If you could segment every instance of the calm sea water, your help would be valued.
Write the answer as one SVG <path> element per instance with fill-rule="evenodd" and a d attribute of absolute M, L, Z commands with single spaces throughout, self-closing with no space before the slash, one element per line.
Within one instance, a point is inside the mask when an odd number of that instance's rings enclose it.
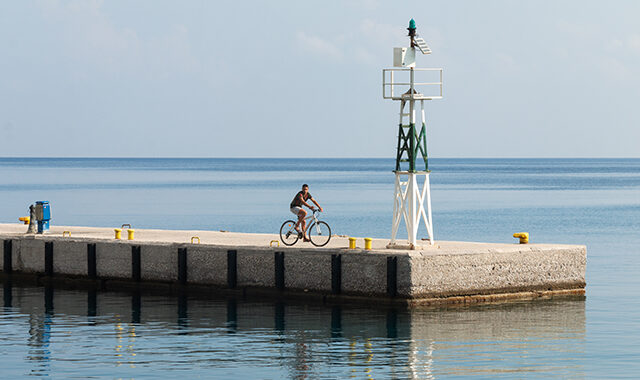
<path fill-rule="evenodd" d="M 60 377 L 222 377 L 281 378 L 354 377 L 358 378 L 541 377 L 637 378 L 640 366 L 640 159 L 431 159 L 432 198 L 436 239 L 502 242 L 513 242 L 512 232 L 529 231 L 533 242 L 575 243 L 588 245 L 587 298 L 441 309 L 391 309 L 270 302 L 243 299 L 77 291 L 4 283 L 0 313 L 0 378 L 33 375 Z M 392 159 L 22 159 L 0 158 L 0 222 L 15 222 L 35 200 L 51 200 L 54 225 L 118 226 L 128 222 L 139 228 L 208 229 L 247 232 L 275 232 L 283 219 L 289 217 L 287 205 L 302 183 L 308 183 L 315 198 L 325 207 L 324 217 L 338 234 L 377 237 L 389 237 L 393 191 Z"/>

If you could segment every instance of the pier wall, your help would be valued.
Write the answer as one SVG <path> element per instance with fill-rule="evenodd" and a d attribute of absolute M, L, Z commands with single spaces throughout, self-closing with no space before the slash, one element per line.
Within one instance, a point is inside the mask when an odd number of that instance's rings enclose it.
<path fill-rule="evenodd" d="M 546 249 L 537 248 L 533 246 L 523 245 L 521 250 L 505 252 L 496 251 L 445 255 L 423 255 L 411 257 L 411 287 L 410 294 L 414 297 L 425 298 L 471 294 L 469 290 L 473 289 L 474 294 L 492 294 L 507 291 L 512 292 L 585 288 L 586 249 L 573 247 Z"/>
<path fill-rule="evenodd" d="M 124 241 L 30 235 L 1 236 L 3 253 L 0 268 L 4 274 L 17 273 L 58 278 L 78 278 L 106 281 L 114 280 L 137 283 L 204 286 L 213 289 L 250 289 L 343 297 L 349 296 L 381 299 L 437 302 L 444 299 L 454 302 L 468 302 L 470 296 L 489 301 L 485 296 L 498 297 L 511 295 L 533 297 L 542 292 L 584 294 L 586 261 L 586 248 L 581 246 L 559 246 L 525 245 L 505 251 L 486 249 L 474 251 L 455 250 L 443 251 L 348 250 L 339 248 L 237 247 L 197 244 Z"/>

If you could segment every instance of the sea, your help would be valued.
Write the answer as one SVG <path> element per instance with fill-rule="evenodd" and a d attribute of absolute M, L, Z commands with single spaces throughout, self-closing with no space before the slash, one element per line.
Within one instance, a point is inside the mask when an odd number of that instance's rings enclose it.
<path fill-rule="evenodd" d="M 454 307 L 385 307 L 375 304 L 332 304 L 181 293 L 106 291 L 4 281 L 0 301 L 0 377 L 9 379 L 36 376 L 59 378 L 234 378 L 270 379 L 343 378 L 640 378 L 640 159 L 457 159 L 435 158 L 429 160 L 435 240 L 448 240 L 514 243 L 513 232 L 529 232 L 532 243 L 582 244 L 587 246 L 587 296 Z M 287 206 L 304 182 L 324 210 L 322 217 L 337 234 L 377 238 L 390 237 L 394 190 L 394 159 L 154 158 L 0 158 L 0 223 L 18 223 L 18 217 L 28 215 L 28 206 L 38 200 L 50 201 L 53 225 L 117 227 L 127 222 L 135 228 L 218 230 L 242 232 L 276 233 L 282 221 L 291 217 Z"/>

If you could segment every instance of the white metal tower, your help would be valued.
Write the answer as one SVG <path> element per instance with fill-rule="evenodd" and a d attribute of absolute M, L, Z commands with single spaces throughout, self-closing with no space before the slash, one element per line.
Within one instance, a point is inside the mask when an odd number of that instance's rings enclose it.
<path fill-rule="evenodd" d="M 414 249 L 419 248 L 417 241 L 418 230 L 423 220 L 427 232 L 429 243 L 434 244 L 429 175 L 430 171 L 428 165 L 426 137 L 427 130 L 424 104 L 425 100 L 441 99 L 443 95 L 442 68 L 419 69 L 415 67 L 416 49 L 423 54 L 430 54 L 431 50 L 423 39 L 417 35 L 413 18 L 408 27 L 411 46 L 407 48 L 394 48 L 394 69 L 383 69 L 383 98 L 400 101 L 399 123 L 395 175 L 395 190 L 391 240 L 387 248 L 405 248 Z M 408 245 L 396 242 L 397 232 L 403 220 L 408 234 Z M 425 79 L 418 81 L 417 75 Z M 419 124 L 415 113 L 419 113 Z M 419 131 L 416 125 L 420 125 Z"/>

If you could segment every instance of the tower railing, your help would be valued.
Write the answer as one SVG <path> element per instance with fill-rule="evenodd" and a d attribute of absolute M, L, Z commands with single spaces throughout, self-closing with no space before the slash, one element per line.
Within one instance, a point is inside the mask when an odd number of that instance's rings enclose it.
<path fill-rule="evenodd" d="M 389 68 L 383 70 L 383 98 L 397 100 L 422 100 L 441 99 L 443 96 L 443 68 Z M 415 82 L 415 76 L 420 76 L 424 77 L 425 71 L 428 74 L 434 73 L 429 77 L 436 80 L 427 82 Z"/>

